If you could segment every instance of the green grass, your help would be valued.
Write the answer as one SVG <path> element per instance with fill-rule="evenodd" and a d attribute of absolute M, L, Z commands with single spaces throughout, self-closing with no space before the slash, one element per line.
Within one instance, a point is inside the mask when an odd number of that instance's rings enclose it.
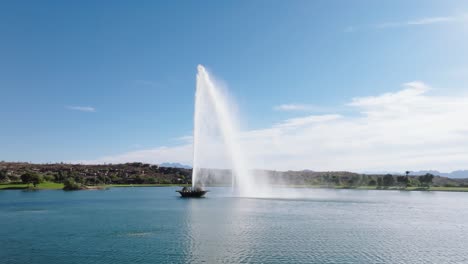
<path fill-rule="evenodd" d="M 30 185 L 17 183 L 0 184 L 0 190 L 17 189 L 30 189 L 45 190 L 62 189 L 64 184 L 60 183 L 49 182 L 46 182 L 38 184 L 36 188 L 35 189 L 31 183 Z"/>
<path fill-rule="evenodd" d="M 432 187 L 431 186 L 430 191 L 445 191 L 462 192 L 468 192 L 468 187 Z"/>

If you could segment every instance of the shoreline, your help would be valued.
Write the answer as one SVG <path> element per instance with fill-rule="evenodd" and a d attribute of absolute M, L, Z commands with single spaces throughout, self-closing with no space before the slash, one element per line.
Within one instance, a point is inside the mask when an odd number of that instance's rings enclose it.
<path fill-rule="evenodd" d="M 336 186 L 307 185 L 276 185 L 273 187 L 286 188 L 299 188 L 322 189 L 349 190 L 366 190 L 389 191 L 415 191 L 432 192 L 436 191 L 447 192 L 468 192 L 468 187 L 443 187 L 439 186 L 427 188 L 421 187 L 414 187 L 400 188 L 396 187 L 382 188 L 377 188 L 374 186 L 360 186 L 356 187 Z M 36 187 L 29 186 L 26 184 L 19 183 L 7 184 L 4 183 L 0 184 L 0 191 L 5 190 L 29 190 L 33 191 L 38 190 L 62 190 L 64 186 L 62 183 L 45 182 L 40 184 Z M 192 184 L 111 184 L 107 185 L 87 186 L 84 190 L 100 190 L 112 188 L 145 187 L 188 187 Z M 221 186 L 208 186 L 211 187 L 231 187 L 229 186 Z"/>
<path fill-rule="evenodd" d="M 35 187 L 26 184 L 20 183 L 15 183 L 11 184 L 11 183 L 6 184 L 4 183 L 0 183 L 0 191 L 3 190 L 62 190 L 65 184 L 61 183 L 52 183 L 48 182 L 46 183 L 42 183 Z M 85 190 L 95 190 L 111 188 L 116 187 L 178 187 L 191 186 L 191 184 L 183 184 L 179 185 L 175 184 L 110 184 L 108 185 L 104 185 L 86 186 Z"/>

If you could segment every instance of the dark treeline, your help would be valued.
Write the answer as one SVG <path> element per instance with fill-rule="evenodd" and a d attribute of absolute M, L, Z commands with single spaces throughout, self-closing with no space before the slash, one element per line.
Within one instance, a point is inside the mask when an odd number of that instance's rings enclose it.
<path fill-rule="evenodd" d="M 191 184 L 192 169 L 164 167 L 136 162 L 123 164 L 83 165 L 79 164 L 41 164 L 0 162 L 0 183 L 25 183 L 36 185 L 45 181 L 49 182 L 64 183 L 66 188 L 74 189 L 80 186 L 90 186 L 108 184 Z M 468 187 L 468 179 L 453 179 L 430 174 L 415 176 L 408 171 L 398 175 L 379 175 L 361 174 L 349 172 L 318 172 L 306 170 L 302 171 L 273 171 L 259 170 L 254 173 L 255 177 L 265 177 L 268 182 L 281 185 L 317 185 L 327 187 L 342 187 L 353 188 L 361 186 L 375 186 L 378 190 L 393 187 L 401 188 L 414 187 L 427 188 L 431 186 L 458 187 Z M 231 185 L 231 172 L 227 170 L 201 170 L 201 176 L 207 185 Z"/>

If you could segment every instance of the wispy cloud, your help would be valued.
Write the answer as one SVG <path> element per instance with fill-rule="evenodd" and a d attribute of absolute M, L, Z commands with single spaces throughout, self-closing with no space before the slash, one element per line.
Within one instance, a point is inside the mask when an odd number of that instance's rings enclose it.
<path fill-rule="evenodd" d="M 323 107 L 310 104 L 280 104 L 282 105 L 275 106 L 273 109 L 277 111 L 314 111 L 321 112 L 329 110 Z"/>
<path fill-rule="evenodd" d="M 245 131 L 240 142 L 245 150 L 246 158 L 254 168 L 278 169 L 282 170 L 295 169 L 370 171 L 399 171 L 424 169 L 453 170 L 466 167 L 466 160 L 468 160 L 468 123 L 464 121 L 468 115 L 468 95 L 449 96 L 431 95 L 429 86 L 421 81 L 407 82 L 397 91 L 378 95 L 352 98 L 346 105 L 359 114 L 347 115 L 329 114 L 300 116 L 282 121 L 262 129 Z M 130 152 L 84 162 L 90 163 L 140 161 L 153 163 L 172 162 L 191 164 L 192 158 L 192 142 L 182 143 L 177 146 L 164 147 Z M 222 148 L 203 145 L 213 167 L 219 166 L 226 159 Z"/>
<path fill-rule="evenodd" d="M 76 111 L 87 112 L 96 112 L 96 109 L 94 107 L 88 106 L 66 106 L 67 109 Z"/>
<path fill-rule="evenodd" d="M 417 20 L 409 21 L 405 24 L 410 25 L 424 25 L 440 23 L 455 21 L 460 19 L 464 17 L 451 16 L 447 16 L 445 17 L 430 17 Z"/>
<path fill-rule="evenodd" d="M 464 22 L 468 21 L 468 14 L 461 14 L 463 15 L 442 16 L 426 17 L 417 19 L 413 19 L 404 21 L 400 21 L 380 23 L 376 24 L 359 27 L 353 26 L 349 26 L 344 29 L 344 32 L 351 33 L 357 31 L 358 28 L 363 29 L 367 29 L 374 28 L 378 29 L 393 28 L 404 27 L 417 26 L 421 26 L 437 24 L 451 23 L 460 22 Z"/>
<path fill-rule="evenodd" d="M 295 128 L 304 126 L 309 124 L 325 122 L 335 120 L 341 118 L 341 116 L 336 114 L 329 114 L 327 115 L 312 115 L 304 117 L 300 117 L 288 119 L 282 122 L 275 125 L 274 124 L 274 128 Z"/>
<path fill-rule="evenodd" d="M 462 16 L 447 16 L 443 17 L 430 17 L 400 22 L 393 22 L 377 24 L 374 26 L 377 28 L 388 28 L 395 27 L 414 26 L 419 26 L 435 24 L 448 23 L 448 22 L 463 21 L 461 20 L 465 18 Z"/>
<path fill-rule="evenodd" d="M 424 83 L 420 81 L 414 81 L 412 82 L 405 83 L 402 85 L 404 89 L 397 92 L 390 93 L 386 93 L 378 96 L 373 96 L 353 98 L 351 102 L 347 105 L 363 108 L 362 109 L 377 107 L 381 106 L 382 107 L 392 105 L 392 103 L 401 103 L 403 102 L 408 103 L 408 100 L 421 99 L 417 96 L 424 94 L 431 88 Z"/>
<path fill-rule="evenodd" d="M 181 142 L 188 143 L 192 143 L 193 141 L 193 136 L 191 135 L 184 135 L 186 136 L 182 136 L 174 138 L 174 140 Z"/>

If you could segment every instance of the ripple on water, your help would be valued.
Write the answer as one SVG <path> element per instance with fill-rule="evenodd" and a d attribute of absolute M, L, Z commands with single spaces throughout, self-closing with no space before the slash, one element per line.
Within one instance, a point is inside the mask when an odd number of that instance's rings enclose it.
<path fill-rule="evenodd" d="M 125 236 L 134 237 L 144 237 L 149 236 L 155 234 L 152 232 L 130 232 L 125 234 L 127 235 Z"/>

